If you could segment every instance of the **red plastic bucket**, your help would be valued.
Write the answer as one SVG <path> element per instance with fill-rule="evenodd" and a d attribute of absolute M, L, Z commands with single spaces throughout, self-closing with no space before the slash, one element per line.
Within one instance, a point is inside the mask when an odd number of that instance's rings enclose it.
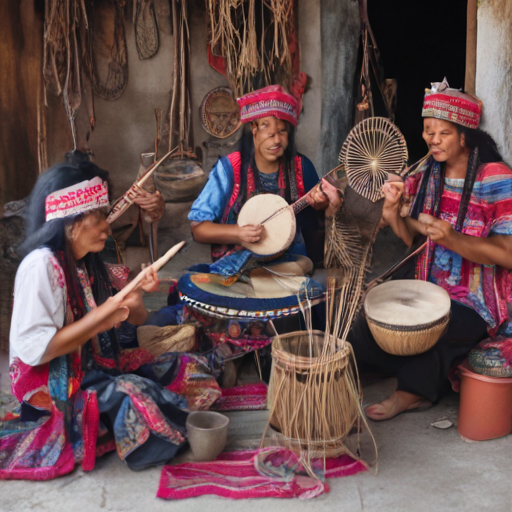
<path fill-rule="evenodd" d="M 471 371 L 466 361 L 459 366 L 461 374 L 460 401 L 458 423 L 458 432 L 464 437 L 471 440 L 479 441 L 497 438 L 512 433 L 512 378 L 500 378 L 484 376 Z"/>

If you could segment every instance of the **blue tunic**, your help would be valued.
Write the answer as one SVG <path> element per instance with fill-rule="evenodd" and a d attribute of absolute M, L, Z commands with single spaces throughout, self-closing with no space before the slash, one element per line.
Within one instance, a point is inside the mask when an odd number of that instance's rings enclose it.
<path fill-rule="evenodd" d="M 233 192 L 234 182 L 234 171 L 228 159 L 224 158 L 219 160 L 210 173 L 208 181 L 199 196 L 193 204 L 187 218 L 192 222 L 199 222 L 208 221 L 220 223 L 224 212 Z M 307 194 L 320 180 L 311 161 L 303 155 L 299 155 L 301 158 L 304 189 Z M 266 191 L 274 193 L 278 191 L 277 183 L 278 173 L 269 174 L 260 173 L 261 185 Z M 295 240 L 288 250 L 289 253 L 306 255 L 306 250 L 300 228 L 298 229 Z"/>

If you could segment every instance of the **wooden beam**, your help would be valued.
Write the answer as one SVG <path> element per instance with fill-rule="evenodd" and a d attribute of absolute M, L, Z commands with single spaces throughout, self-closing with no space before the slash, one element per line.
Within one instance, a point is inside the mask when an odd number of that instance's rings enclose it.
<path fill-rule="evenodd" d="M 477 41 L 477 0 L 468 0 L 467 7 L 467 26 L 466 49 L 466 60 L 465 83 L 465 91 L 471 94 L 475 94 L 476 82 Z"/>

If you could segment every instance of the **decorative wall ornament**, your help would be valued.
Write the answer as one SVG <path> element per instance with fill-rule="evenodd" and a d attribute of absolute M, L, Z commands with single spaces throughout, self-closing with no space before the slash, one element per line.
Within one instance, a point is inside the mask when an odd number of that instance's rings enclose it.
<path fill-rule="evenodd" d="M 200 106 L 200 115 L 202 127 L 206 132 L 215 137 L 221 139 L 227 138 L 237 130 L 241 125 L 239 108 L 235 98 L 231 89 L 224 87 L 217 87 L 209 92 L 203 100 Z"/>
<path fill-rule="evenodd" d="M 135 39 L 137 51 L 141 60 L 152 58 L 157 52 L 159 47 L 159 36 L 157 20 L 154 5 L 154 0 L 135 0 L 133 8 L 133 21 L 135 33 Z"/>

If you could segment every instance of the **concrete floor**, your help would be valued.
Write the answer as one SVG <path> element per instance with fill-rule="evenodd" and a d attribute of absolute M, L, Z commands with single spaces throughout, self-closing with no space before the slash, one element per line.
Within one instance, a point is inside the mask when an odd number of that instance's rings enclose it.
<path fill-rule="evenodd" d="M 469 443 L 461 439 L 455 426 L 447 430 L 439 430 L 431 427 L 431 423 L 444 417 L 457 423 L 458 395 L 447 396 L 438 406 L 422 412 L 402 415 L 390 421 L 380 423 L 370 422 L 379 450 L 379 470 L 377 476 L 367 472 L 344 478 L 330 480 L 331 492 L 311 501 L 270 499 L 234 501 L 210 496 L 178 501 L 167 501 L 155 498 L 160 476 L 160 467 L 134 473 L 112 453 L 98 460 L 95 470 L 85 474 L 80 468 L 67 476 L 48 482 L 0 481 L 0 511 L 5 512 L 22 512 L 34 510 L 41 512 L 91 512 L 95 511 L 142 512 L 178 511 L 183 512 L 236 511 L 255 512 L 276 510 L 298 512 L 314 508 L 318 511 L 340 510 L 350 512 L 368 511 L 383 512 L 482 511 L 512 512 L 512 487 L 509 482 L 512 471 L 512 436 L 479 443 Z M 266 410 L 230 414 L 229 449 L 257 447 L 266 422 Z M 384 381 L 365 388 L 365 403 L 371 403 L 387 395 L 392 387 L 393 381 Z"/>
<path fill-rule="evenodd" d="M 365 511 L 386 512 L 481 511 L 512 512 L 512 487 L 509 482 L 512 471 L 512 435 L 499 439 L 477 443 L 463 441 L 456 430 L 458 403 L 458 396 L 454 394 L 443 399 L 440 404 L 426 411 L 402 415 L 390 421 L 369 423 L 378 445 L 379 468 L 377 477 L 369 472 L 330 481 L 331 491 L 311 501 L 267 499 L 235 501 L 214 497 L 195 498 L 174 502 L 155 498 L 160 476 L 160 467 L 134 473 L 113 453 L 98 460 L 94 471 L 85 474 L 80 468 L 64 477 L 49 482 L 0 481 L 0 512 L 22 512 L 36 510 L 40 512 L 92 512 L 96 511 L 137 512 L 179 511 L 184 512 L 227 512 L 273 510 L 298 512 L 315 508 L 318 512 L 336 510 L 351 512 Z M 240 413 L 230 413 L 231 421 L 227 449 L 257 448 L 266 423 L 267 411 L 251 411 Z M 163 277 L 178 277 L 193 261 L 207 261 L 207 251 L 193 243 L 188 252 L 179 255 L 164 269 Z M 378 402 L 391 393 L 394 383 L 392 379 L 364 387 L 365 404 Z M 445 418 L 453 422 L 454 426 L 447 430 L 437 430 L 430 423 Z M 0 354 L 0 387 L 5 387 L 6 355 Z"/>

